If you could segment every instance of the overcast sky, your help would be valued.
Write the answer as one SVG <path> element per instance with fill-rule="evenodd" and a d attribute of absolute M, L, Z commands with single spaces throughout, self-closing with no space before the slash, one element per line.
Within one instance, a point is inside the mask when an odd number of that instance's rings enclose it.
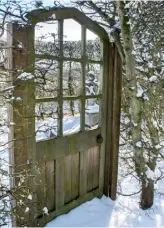
<path fill-rule="evenodd" d="M 68 20 L 64 20 L 64 40 L 81 40 L 81 25 L 77 23 L 77 22 L 72 19 L 66 19 Z M 39 23 L 35 30 L 36 38 L 40 37 L 41 36 L 45 37 L 48 40 L 53 40 L 52 35 L 51 37 L 50 33 L 54 33 L 57 34 L 57 23 L 53 22 L 55 23 L 51 22 L 53 23 Z M 96 39 L 97 37 L 94 33 L 88 30 L 87 31 L 87 39 L 92 40 Z"/>

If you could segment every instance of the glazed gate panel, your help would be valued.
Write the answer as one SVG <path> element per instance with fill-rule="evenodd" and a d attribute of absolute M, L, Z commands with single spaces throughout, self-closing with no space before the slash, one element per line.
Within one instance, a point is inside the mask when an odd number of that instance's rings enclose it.
<path fill-rule="evenodd" d="M 105 30 L 96 23 L 74 8 L 64 8 L 45 11 L 34 11 L 28 14 L 29 24 L 25 26 L 17 24 L 8 25 L 8 43 L 11 47 L 8 54 L 9 58 L 9 69 L 12 69 L 10 75 L 12 87 L 14 84 L 14 97 L 18 96 L 22 98 L 22 103 L 13 102 L 10 111 L 9 121 L 15 123 L 14 127 L 10 131 L 11 145 L 10 153 L 12 162 L 19 171 L 28 170 L 30 175 L 29 190 L 33 195 L 34 203 L 30 206 L 30 214 L 21 220 L 17 221 L 17 226 L 43 226 L 48 222 L 58 215 L 65 213 L 84 202 L 93 198 L 102 196 L 104 192 L 109 196 L 109 185 L 115 189 L 117 168 L 114 167 L 114 163 L 109 162 L 111 157 L 116 161 L 116 156 L 118 148 L 118 141 L 115 142 L 115 138 L 118 138 L 118 125 L 115 135 L 112 139 L 112 123 L 117 124 L 119 115 L 116 120 L 113 112 L 114 98 L 117 102 L 121 99 L 114 92 L 114 88 L 120 89 L 121 83 L 114 84 L 113 78 L 119 78 L 121 74 L 120 69 L 115 62 L 121 65 L 118 53 L 114 45 L 110 44 Z M 58 91 L 55 95 L 44 98 L 36 97 L 35 79 L 25 80 L 17 80 L 19 73 L 18 69 L 24 72 L 29 72 L 35 75 L 34 70 L 36 60 L 40 59 L 53 60 L 53 64 L 57 64 L 58 80 Z M 58 24 L 59 55 L 55 57 L 52 53 L 42 54 L 35 53 L 34 44 L 35 35 L 34 30 L 37 23 L 52 20 L 52 14 Z M 72 58 L 64 56 L 63 33 L 63 25 L 64 19 L 73 18 L 81 25 L 81 58 Z M 38 110 L 38 103 L 42 109 L 51 107 L 53 109 L 57 109 L 55 116 L 56 120 L 50 124 L 50 126 L 57 122 L 57 127 L 53 133 L 49 138 L 37 141 L 36 138 L 35 123 L 36 117 L 35 110 Z M 75 63 L 79 63 L 81 67 L 81 94 L 68 95 L 64 90 L 63 78 L 64 64 L 69 61 Z M 63 120 L 65 117 L 64 102 L 68 102 L 76 104 L 76 112 L 80 117 L 79 128 L 77 132 L 66 134 L 64 132 Z M 101 46 L 100 59 L 90 59 L 86 48 L 87 30 L 91 30 L 97 34 L 101 41 Z M 100 91 L 93 94 L 86 93 L 86 71 L 94 66 L 100 77 L 99 82 Z M 98 116 L 98 122 L 95 112 L 90 111 L 89 106 L 96 101 L 96 107 L 99 107 Z M 92 113 L 96 126 L 86 124 L 86 117 L 91 119 Z M 23 206 L 17 211 L 21 217 L 25 209 Z M 20 41 L 23 47 L 21 50 L 16 48 Z M 45 206 L 48 210 L 48 216 L 43 213 Z M 113 62 L 110 58 L 110 52 L 112 57 L 115 56 Z M 116 108 L 118 115 L 120 110 Z M 115 145 L 113 151 L 111 145 Z M 113 175 L 110 179 L 110 171 Z M 15 180 L 15 187 L 18 183 Z M 71 113 L 66 113 L 69 117 Z M 112 194 L 115 194 L 114 189 Z"/>

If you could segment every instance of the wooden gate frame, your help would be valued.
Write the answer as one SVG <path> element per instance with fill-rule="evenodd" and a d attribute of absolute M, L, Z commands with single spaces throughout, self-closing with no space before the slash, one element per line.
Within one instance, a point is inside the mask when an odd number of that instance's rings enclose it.
<path fill-rule="evenodd" d="M 102 40 L 104 45 L 103 46 L 104 74 L 106 75 L 103 82 L 104 90 L 107 91 L 102 98 L 103 102 L 102 111 L 102 118 L 103 136 L 105 143 L 102 149 L 104 152 L 100 160 L 101 164 L 100 169 L 100 188 L 105 195 L 110 197 L 114 200 L 116 197 L 117 181 L 118 159 L 119 138 L 120 116 L 121 92 L 121 60 L 116 47 L 114 43 L 109 43 L 109 37 L 105 30 L 95 22 L 94 22 L 84 14 L 75 8 L 55 8 L 57 9 L 45 10 L 38 10 L 30 12 L 27 16 L 30 24 L 25 26 L 16 23 L 8 25 L 8 46 L 13 47 L 8 50 L 9 68 L 13 71 L 9 74 L 11 81 L 11 85 L 14 85 L 14 97 L 22 97 L 22 103 L 13 100 L 13 103 L 9 110 L 9 121 L 16 123 L 10 130 L 10 159 L 17 172 L 21 172 L 23 170 L 29 169 L 31 178 L 29 182 L 30 191 L 33 192 L 33 199 L 34 203 L 30 213 L 34 215 L 36 212 L 36 207 L 37 199 L 35 194 L 36 190 L 35 188 L 36 182 L 35 178 L 36 172 L 35 168 L 36 164 L 36 152 L 35 129 L 35 88 L 34 79 L 22 82 L 16 79 L 20 73 L 17 69 L 27 72 L 33 72 L 34 56 L 34 40 L 32 39 L 34 32 L 35 23 L 47 21 L 47 17 L 52 20 L 51 16 L 55 13 L 56 20 L 73 19 L 83 25 L 83 45 L 85 45 L 85 38 L 86 28 L 97 34 Z M 63 211 L 50 216 L 51 220 L 56 215 L 67 212 L 73 208 L 89 199 L 84 198 L 78 202 L 73 202 L 72 206 L 66 207 Z M 37 226 L 38 224 L 33 221 L 30 225 Z M 16 179 L 12 185 L 18 185 L 17 180 Z M 22 44 L 23 48 L 20 49 L 18 43 Z M 95 196 L 91 194 L 90 199 Z M 99 192 L 96 196 L 101 196 Z M 22 224 L 17 221 L 17 225 Z M 44 224 L 44 220 L 43 222 L 38 225 Z M 85 107 L 83 103 L 83 108 Z"/>

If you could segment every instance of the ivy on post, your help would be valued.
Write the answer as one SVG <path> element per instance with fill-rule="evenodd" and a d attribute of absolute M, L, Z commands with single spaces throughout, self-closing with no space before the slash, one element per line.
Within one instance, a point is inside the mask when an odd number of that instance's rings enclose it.
<path fill-rule="evenodd" d="M 20 198 L 15 200 L 14 211 L 15 217 L 13 226 L 27 226 L 33 224 L 35 227 L 36 205 L 37 205 L 35 193 L 35 180 L 36 176 L 35 172 L 36 166 L 36 152 L 35 129 L 35 87 L 33 70 L 34 72 L 34 30 L 33 26 L 14 23 L 13 24 L 8 24 L 7 30 L 8 54 L 9 80 L 14 89 L 13 92 L 12 100 L 9 105 L 9 122 L 13 123 L 10 129 L 9 139 L 10 143 L 9 147 L 10 149 L 10 161 L 12 165 L 12 171 L 13 179 L 12 188 L 16 192 L 18 191 Z M 28 197 L 29 194 L 32 197 Z"/>

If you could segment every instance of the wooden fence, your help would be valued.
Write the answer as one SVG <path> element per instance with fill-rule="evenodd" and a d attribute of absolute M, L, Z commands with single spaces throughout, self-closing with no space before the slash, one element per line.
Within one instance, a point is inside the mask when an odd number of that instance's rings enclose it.
<path fill-rule="evenodd" d="M 10 130 L 10 147 L 11 161 L 14 167 L 15 173 L 24 172 L 28 173 L 27 187 L 29 192 L 33 197 L 32 202 L 26 199 L 24 205 L 17 205 L 17 215 L 15 221 L 17 226 L 27 225 L 28 226 L 42 226 L 58 215 L 66 213 L 75 207 L 95 197 L 99 197 L 105 194 L 115 200 L 116 194 L 117 176 L 120 112 L 121 88 L 121 61 L 117 50 L 114 44 L 109 43 L 108 37 L 104 29 L 77 10 L 64 8 L 64 9 L 46 12 L 46 17 L 55 13 L 60 25 L 62 19 L 70 17 L 76 18 L 82 24 L 82 28 L 89 26 L 92 30 L 98 32 L 100 36 L 104 36 L 103 59 L 103 77 L 104 77 L 102 93 L 99 97 L 102 99 L 101 116 L 101 126 L 96 129 L 91 131 L 87 131 L 82 127 L 81 131 L 75 134 L 67 136 L 59 135 L 59 137 L 36 142 L 35 137 L 35 87 L 34 78 L 22 81 L 18 79 L 21 69 L 25 72 L 33 72 L 34 64 L 34 25 L 29 25 L 23 26 L 15 23 L 8 25 L 8 45 L 11 47 L 8 52 L 9 66 L 12 70 L 10 73 L 11 85 L 15 85 L 13 94 L 14 98 L 21 97 L 21 102 L 14 101 L 9 110 L 9 121 L 15 123 Z M 83 109 L 81 114 L 85 116 L 85 103 L 84 103 L 85 95 L 80 98 L 81 100 Z M 85 79 L 85 60 L 82 61 L 84 81 Z M 85 49 L 85 29 L 83 29 L 83 46 Z M 13 185 L 16 186 L 19 184 L 19 178 L 15 178 Z M 59 120 L 62 128 L 62 112 Z M 22 44 L 23 48 L 19 48 L 18 42 Z M 83 116 L 81 124 L 83 127 L 84 121 Z M 25 213 L 28 204 L 29 212 Z M 48 215 L 44 214 L 48 208 Z M 62 58 L 58 61 L 62 64 Z M 62 75 L 62 70 L 58 73 Z"/>

